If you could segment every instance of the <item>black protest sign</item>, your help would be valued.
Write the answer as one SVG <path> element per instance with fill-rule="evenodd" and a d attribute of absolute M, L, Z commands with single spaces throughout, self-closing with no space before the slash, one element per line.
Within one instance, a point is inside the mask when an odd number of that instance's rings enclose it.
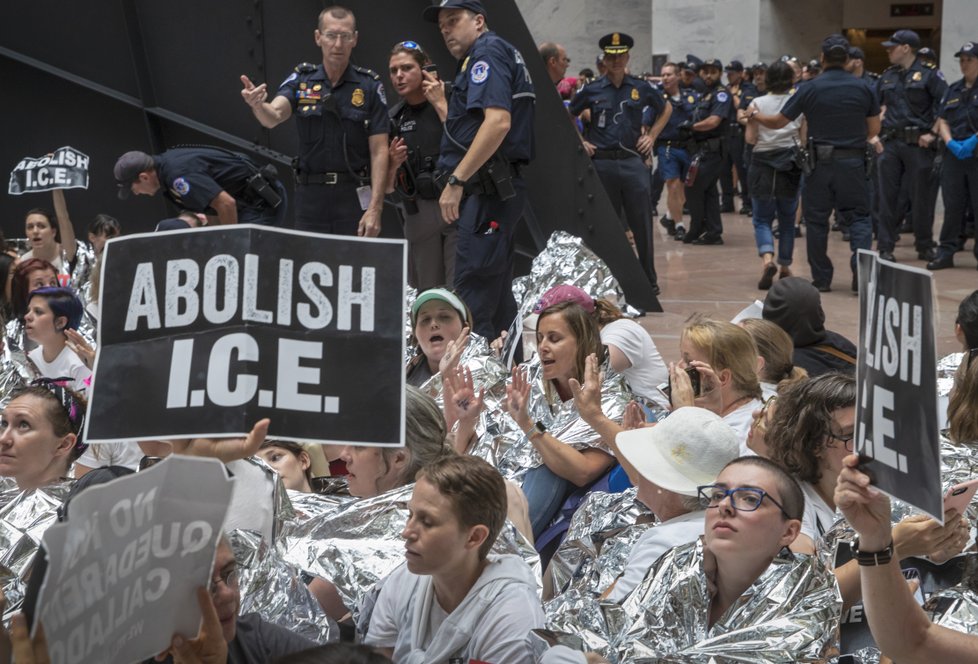
<path fill-rule="evenodd" d="M 89 178 L 89 157 L 71 147 L 65 146 L 43 157 L 32 158 L 28 156 L 19 162 L 11 173 L 7 192 L 12 195 L 48 191 L 56 189 L 88 188 Z"/>
<path fill-rule="evenodd" d="M 875 253 L 862 251 L 859 255 L 860 318 L 857 372 L 857 418 L 856 435 L 857 451 L 868 459 L 863 466 L 879 489 L 943 521 L 937 405 L 935 321 L 931 274 L 925 271 L 879 260 Z"/>
<path fill-rule="evenodd" d="M 403 241 L 342 237 L 245 225 L 130 236 L 111 240 L 106 247 L 103 267 L 99 339 L 86 432 L 87 442 L 243 435 L 262 417 L 271 417 L 270 436 L 298 441 L 402 446 L 404 433 L 403 324 L 406 276 L 406 245 Z"/>
<path fill-rule="evenodd" d="M 42 537 L 49 562 L 39 596 L 36 614 L 44 628 L 52 664 L 74 664 L 84 662 L 126 663 L 140 661 L 167 649 L 174 634 L 196 635 L 201 617 L 195 589 L 210 582 L 215 552 L 232 493 L 232 482 L 218 460 L 173 456 L 151 469 L 90 488 L 71 500 L 68 521 L 52 526 Z"/>

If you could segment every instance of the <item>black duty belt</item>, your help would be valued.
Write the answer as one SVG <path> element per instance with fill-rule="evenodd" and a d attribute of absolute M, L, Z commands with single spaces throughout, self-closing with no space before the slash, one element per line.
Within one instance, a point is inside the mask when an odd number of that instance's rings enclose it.
<path fill-rule="evenodd" d="M 621 160 L 639 156 L 635 153 L 624 149 L 610 150 L 595 149 L 592 159 L 598 159 Z"/>
<path fill-rule="evenodd" d="M 365 176 L 355 177 L 349 173 L 343 172 L 308 173 L 304 172 L 296 173 L 296 180 L 299 184 L 306 185 L 314 184 L 329 185 L 333 185 L 359 182 L 361 179 L 368 180 Z"/>
<path fill-rule="evenodd" d="M 683 149 L 687 149 L 688 145 L 688 142 L 679 140 L 659 140 L 655 142 L 655 148 L 662 147 L 674 148 Z"/>
<path fill-rule="evenodd" d="M 884 128 L 881 132 L 883 140 L 889 140 L 896 139 L 911 144 L 916 145 L 921 136 L 930 133 L 925 129 L 913 126 L 898 128 Z"/>
<path fill-rule="evenodd" d="M 718 152 L 722 150 L 723 142 L 723 138 L 717 137 L 701 140 L 696 140 L 696 149 L 706 152 Z"/>

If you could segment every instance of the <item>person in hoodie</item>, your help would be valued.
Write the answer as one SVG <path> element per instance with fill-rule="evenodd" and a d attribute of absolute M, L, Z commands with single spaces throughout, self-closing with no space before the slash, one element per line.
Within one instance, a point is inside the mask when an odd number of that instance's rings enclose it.
<path fill-rule="evenodd" d="M 807 371 L 810 377 L 833 371 L 854 375 L 856 366 L 856 347 L 850 340 L 835 332 L 824 329 L 825 315 L 821 304 L 819 290 L 810 282 L 798 276 L 780 279 L 769 290 L 764 302 L 762 317 L 777 324 L 789 334 L 794 344 L 793 364 Z"/>
<path fill-rule="evenodd" d="M 492 664 L 533 661 L 527 632 L 544 625 L 544 617 L 531 568 L 517 556 L 487 556 L 506 518 L 506 488 L 500 474 L 485 461 L 472 456 L 454 456 L 435 461 L 420 471 L 409 505 L 409 519 L 403 531 L 406 563 L 387 578 L 376 602 L 364 643 L 391 657 L 395 663 L 419 664 L 423 662 L 476 661 Z"/>

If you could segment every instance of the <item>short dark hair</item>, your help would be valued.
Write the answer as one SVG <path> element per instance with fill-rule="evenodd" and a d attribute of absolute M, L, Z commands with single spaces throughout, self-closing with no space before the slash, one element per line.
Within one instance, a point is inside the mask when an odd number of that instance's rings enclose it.
<path fill-rule="evenodd" d="M 353 28 L 356 32 L 356 19 L 354 13 L 349 9 L 345 7 L 337 5 L 333 5 L 327 7 L 320 12 L 317 21 L 317 29 L 321 27 L 326 14 L 341 20 L 350 17 L 353 21 Z"/>
<path fill-rule="evenodd" d="M 847 49 L 832 49 L 827 53 L 823 53 L 824 62 L 826 67 L 841 66 L 845 65 L 849 58 Z"/>
<path fill-rule="evenodd" d="M 771 64 L 765 72 L 765 79 L 767 91 L 774 94 L 782 94 L 788 92 L 794 83 L 794 70 L 789 63 L 779 60 Z"/>
<path fill-rule="evenodd" d="M 389 58 L 399 54 L 406 54 L 416 61 L 419 67 L 424 67 L 432 62 L 426 52 L 416 42 L 410 41 L 400 41 L 391 50 L 389 54 Z M 407 44 L 414 44 L 413 48 Z"/>
<path fill-rule="evenodd" d="M 67 318 L 66 329 L 77 329 L 80 324 L 84 311 L 82 303 L 72 289 L 63 287 L 43 287 L 30 292 L 28 302 L 35 297 L 40 297 L 45 300 L 55 317 L 63 317 Z"/>
<path fill-rule="evenodd" d="M 856 406 L 856 385 L 854 377 L 841 373 L 831 372 L 803 380 L 782 388 L 765 439 L 770 458 L 779 463 L 800 480 L 815 484 L 821 479 L 819 455 L 831 430 L 832 413 L 838 409 Z"/>
<path fill-rule="evenodd" d="M 418 480 L 423 478 L 432 484 L 444 496 L 450 499 L 459 522 L 466 528 L 483 525 L 489 529 L 488 537 L 478 550 L 479 558 L 484 559 L 495 542 L 505 522 L 507 513 L 507 496 L 505 482 L 497 470 L 481 458 L 465 455 L 450 455 L 436 460 L 421 469 L 416 476 Z"/>
<path fill-rule="evenodd" d="M 787 470 L 777 463 L 769 459 L 758 456 L 743 456 L 728 462 L 720 472 L 732 466 L 742 464 L 755 466 L 766 470 L 775 476 L 776 481 L 780 495 L 780 504 L 787 518 L 802 520 L 805 509 L 805 496 L 798 482 Z"/>
<path fill-rule="evenodd" d="M 553 42 L 545 42 L 539 46 L 539 53 L 545 64 L 552 58 L 559 58 L 559 50 L 557 44 Z"/>
<path fill-rule="evenodd" d="M 95 235 L 99 235 L 103 234 L 107 235 L 116 236 L 121 234 L 121 226 L 117 219 L 107 214 L 97 214 L 94 218 L 88 228 L 88 233 Z"/>
<path fill-rule="evenodd" d="M 389 664 L 391 660 L 367 646 L 348 643 L 331 643 L 288 654 L 275 660 L 272 664 Z"/>

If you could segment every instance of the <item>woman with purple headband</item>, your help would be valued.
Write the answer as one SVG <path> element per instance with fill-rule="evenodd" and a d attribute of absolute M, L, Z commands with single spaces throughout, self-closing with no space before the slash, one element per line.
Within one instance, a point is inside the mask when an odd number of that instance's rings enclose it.
<path fill-rule="evenodd" d="M 65 477 L 71 465 L 87 447 L 81 438 L 87 403 L 82 396 L 68 388 L 65 381 L 40 379 L 30 386 L 15 390 L 0 417 L 0 476 L 13 478 L 21 490 L 31 490 L 53 484 Z"/>

